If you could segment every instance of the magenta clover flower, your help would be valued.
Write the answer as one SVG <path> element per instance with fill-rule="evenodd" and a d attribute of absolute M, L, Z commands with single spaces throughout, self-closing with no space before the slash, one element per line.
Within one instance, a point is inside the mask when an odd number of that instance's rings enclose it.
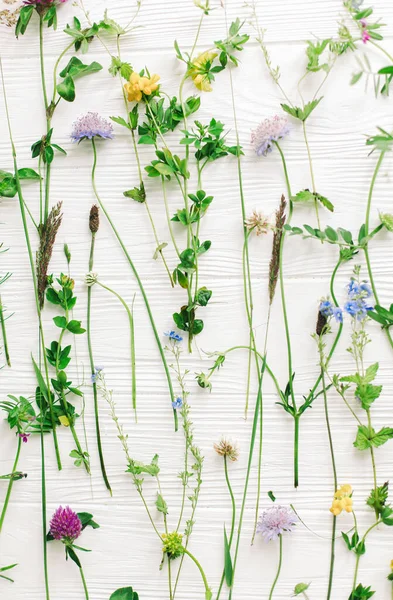
<path fill-rule="evenodd" d="M 82 116 L 73 124 L 73 128 L 71 134 L 71 138 L 73 142 L 80 142 L 86 139 L 91 140 L 96 137 L 100 137 L 104 139 L 113 139 L 113 125 L 106 119 L 94 112 L 88 112 L 87 114 Z"/>
<path fill-rule="evenodd" d="M 273 540 L 277 540 L 284 532 L 290 532 L 296 524 L 299 521 L 294 512 L 291 508 L 277 505 L 278 506 L 273 506 L 265 510 L 260 517 L 257 527 L 257 533 L 260 533 L 264 538 L 266 542 Z"/>
<path fill-rule="evenodd" d="M 260 156 L 265 156 L 272 151 L 275 142 L 277 142 L 289 134 L 290 128 L 287 118 L 283 116 L 276 115 L 272 118 L 263 120 L 251 134 L 251 142 L 257 155 Z"/>
<path fill-rule="evenodd" d="M 50 6 L 64 3 L 68 0 L 24 0 L 23 3 L 25 5 L 32 5 L 40 7 L 50 7 Z"/>
<path fill-rule="evenodd" d="M 50 522 L 50 533 L 54 539 L 69 543 L 73 543 L 81 534 L 82 530 L 82 524 L 78 515 L 68 506 L 64 508 L 61 505 L 54 513 Z"/>

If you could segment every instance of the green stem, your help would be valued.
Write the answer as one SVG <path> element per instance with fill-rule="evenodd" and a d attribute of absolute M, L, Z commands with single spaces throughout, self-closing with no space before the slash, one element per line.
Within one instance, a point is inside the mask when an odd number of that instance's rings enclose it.
<path fill-rule="evenodd" d="M 134 264 L 116 228 L 100 197 L 99 197 L 95 181 L 95 175 L 97 163 L 97 154 L 95 141 L 93 137 L 92 143 L 94 158 L 92 170 L 92 183 L 94 192 L 97 200 L 109 223 L 125 255 L 133 273 L 136 279 L 144 301 L 154 335 L 160 354 L 166 375 L 171 401 L 172 403 L 175 399 L 169 370 L 162 345 L 160 340 L 148 300 L 141 280 Z M 173 413 L 176 432 L 178 429 L 178 422 L 177 411 L 173 408 Z"/>
<path fill-rule="evenodd" d="M 306 147 L 307 151 L 311 178 L 312 184 L 312 189 L 315 196 L 316 190 L 315 179 L 313 166 L 311 152 L 308 140 L 306 125 L 305 121 L 302 122 L 303 130 L 303 134 Z M 319 218 L 318 201 L 316 197 L 314 197 L 314 203 L 316 214 L 318 229 L 321 229 L 320 219 Z"/>
<path fill-rule="evenodd" d="M 282 541 L 283 537 L 281 533 L 279 536 L 280 541 L 279 546 L 279 561 L 276 575 L 272 586 L 270 592 L 269 596 L 269 600 L 272 600 L 275 587 L 279 578 L 281 570 L 282 564 L 282 557 L 283 543 Z"/>
<path fill-rule="evenodd" d="M 229 549 L 230 551 L 234 535 L 236 512 L 236 506 L 235 499 L 229 477 L 227 460 L 227 456 L 224 454 L 224 467 L 225 477 L 230 497 L 231 498 L 232 510 L 231 526 L 230 535 L 228 542 Z M 215 600 L 219 600 L 219 599 L 225 578 L 225 570 L 223 570 L 217 595 Z"/>
<path fill-rule="evenodd" d="M 132 385 L 132 401 L 133 407 L 135 414 L 135 419 L 137 423 L 137 414 L 136 391 L 136 372 L 135 349 L 135 340 L 134 321 L 132 313 L 129 307 L 122 297 L 115 291 L 109 287 L 105 285 L 99 281 L 95 282 L 105 289 L 116 297 L 121 303 L 125 309 L 127 313 L 129 321 L 130 330 L 131 348 L 131 363 Z"/>
<path fill-rule="evenodd" d="M 322 339 L 319 340 L 320 356 L 320 361 L 322 381 L 324 404 L 325 420 L 328 434 L 329 444 L 333 474 L 334 488 L 334 493 L 336 493 L 338 486 L 337 474 L 334 450 L 333 441 L 329 417 L 328 403 L 327 396 L 325 376 L 325 371 L 323 351 L 323 344 Z M 333 516 L 331 548 L 329 578 L 327 597 L 327 600 L 330 600 L 331 596 L 334 572 L 335 552 L 336 519 L 336 516 Z"/>
<path fill-rule="evenodd" d="M 361 555 L 362 554 L 357 554 L 356 559 L 354 577 L 353 581 L 352 594 L 355 592 L 357 581 L 359 567 L 359 563 Z M 371 526 L 369 528 L 364 535 L 361 541 L 361 542 L 365 542 L 365 540 L 369 533 L 382 522 L 382 520 L 378 520 Z"/>
<path fill-rule="evenodd" d="M 206 600 L 210 600 L 212 596 L 211 592 L 206 576 L 202 567 L 198 560 L 196 559 L 194 555 L 189 552 L 189 550 L 183 547 L 183 552 L 190 557 L 197 567 L 202 577 L 205 589 L 205 596 Z"/>
<path fill-rule="evenodd" d="M 6 328 L 4 316 L 3 305 L 1 295 L 0 296 L 0 320 L 3 339 L 4 347 L 4 351 L 7 365 L 11 368 L 11 363 L 8 345 Z"/>
<path fill-rule="evenodd" d="M 365 225 L 365 236 L 368 236 L 369 232 L 370 217 L 373 193 L 375 188 L 376 181 L 385 156 L 385 151 L 381 152 L 374 171 L 370 186 L 367 203 Z M 367 243 L 364 247 L 364 251 L 370 283 L 372 288 L 375 301 L 375 304 L 379 305 L 380 304 L 374 280 L 367 241 Z M 393 339 L 388 327 L 384 329 L 391 347 L 393 348 Z"/>
<path fill-rule="evenodd" d="M 371 445 L 370 449 L 371 459 L 372 463 L 373 477 L 375 496 L 376 498 L 377 496 L 377 480 L 376 465 L 375 458 L 374 449 Z M 370 409 L 366 410 L 368 422 L 368 426 L 370 430 L 372 429 L 371 414 Z M 377 509 L 377 507 L 375 510 L 376 519 L 377 521 L 379 517 L 379 513 Z"/>
<path fill-rule="evenodd" d="M 93 391 L 93 395 L 97 444 L 99 456 L 101 472 L 106 487 L 112 496 L 112 490 L 107 476 L 102 445 L 99 417 L 98 394 L 96 382 L 92 381 Z M 90 365 L 91 374 L 95 374 L 95 367 L 92 344 L 91 333 L 91 307 L 92 287 L 89 285 L 87 293 L 87 336 Z M 89 265 L 89 272 L 93 270 L 94 262 L 95 235 L 92 231 Z"/>
<path fill-rule="evenodd" d="M 9 482 L 5 499 L 3 507 L 0 518 L 0 532 L 1 532 L 4 522 L 12 490 L 14 481 L 14 480 L 11 476 Z M 12 471 L 12 475 L 16 471 L 20 455 L 22 440 L 18 433 L 17 449 Z"/>
<path fill-rule="evenodd" d="M 82 567 L 79 568 L 82 581 L 85 596 L 85 600 L 89 600 L 89 596 L 86 582 L 84 574 Z"/>
<path fill-rule="evenodd" d="M 264 359 L 259 380 L 259 388 L 255 405 L 251 436 L 247 468 L 240 512 L 237 532 L 235 552 L 233 562 L 233 575 L 232 586 L 229 595 L 229 600 L 231 600 L 233 591 L 238 555 L 239 551 L 241 534 L 244 515 L 247 497 L 249 481 L 252 463 L 253 454 L 255 445 L 255 441 L 260 409 L 263 373 L 266 367 L 266 362 Z"/>
<path fill-rule="evenodd" d="M 47 382 L 48 390 L 50 390 L 49 383 L 49 376 L 45 348 L 45 343 L 43 335 L 43 330 L 34 261 L 30 241 L 25 212 L 25 206 L 19 177 L 16 150 L 13 139 L 5 85 L 1 55 L 0 57 L 0 69 L 6 116 L 13 159 L 16 185 L 17 189 L 20 210 L 31 271 L 37 316 L 39 323 L 39 331 L 45 368 L 45 373 Z M 46 600 L 50 600 L 49 581 L 47 553 L 47 548 L 46 495 L 45 453 L 44 448 L 43 426 L 42 422 L 43 416 L 41 413 L 41 490 L 42 512 L 42 531 L 44 570 L 45 590 Z M 61 469 L 61 461 L 57 442 L 56 425 L 54 419 L 52 404 L 51 399 L 49 394 L 49 408 L 51 419 L 55 449 L 56 457 L 59 470 Z"/>
<path fill-rule="evenodd" d="M 286 233 L 283 229 L 281 240 L 279 262 L 279 272 L 282 308 L 286 339 L 288 363 L 289 386 L 294 414 L 297 415 L 297 408 L 293 385 L 293 376 L 292 357 L 291 342 L 286 304 L 283 267 L 284 245 Z M 298 472 L 299 468 L 298 461 L 299 451 L 298 447 L 299 439 L 299 418 L 295 415 L 294 420 L 295 429 L 294 442 L 294 487 L 297 488 L 299 484 L 299 477 Z M 286 223 L 289 225 L 291 221 L 293 212 L 293 206 L 291 189 L 287 167 L 285 157 L 279 144 L 275 142 L 280 154 L 282 162 L 287 189 L 289 206 L 289 213 Z"/>

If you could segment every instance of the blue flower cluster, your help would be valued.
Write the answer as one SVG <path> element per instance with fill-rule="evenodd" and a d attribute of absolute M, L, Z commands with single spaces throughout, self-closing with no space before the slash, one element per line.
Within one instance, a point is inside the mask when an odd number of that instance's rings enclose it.
<path fill-rule="evenodd" d="M 95 366 L 94 369 L 94 373 L 92 373 L 91 378 L 91 380 L 93 384 L 97 382 L 97 379 L 100 372 L 103 371 L 104 367 L 102 366 Z"/>
<path fill-rule="evenodd" d="M 174 340 L 176 342 L 180 342 L 184 339 L 182 337 L 173 330 L 169 332 L 166 332 L 164 335 L 168 337 L 170 340 Z"/>
<path fill-rule="evenodd" d="M 175 401 L 172 402 L 172 408 L 176 410 L 182 408 L 183 404 L 183 401 L 181 397 L 177 397 Z"/>
<path fill-rule="evenodd" d="M 334 317 L 336 321 L 342 323 L 343 321 L 343 314 L 344 312 L 359 321 L 361 321 L 366 318 L 369 311 L 373 309 L 373 306 L 368 301 L 372 296 L 372 291 L 369 285 L 365 282 L 358 283 L 355 279 L 352 279 L 347 287 L 348 298 L 343 308 L 337 307 L 328 299 L 322 299 L 319 308 L 320 313 L 327 319 L 331 317 Z"/>

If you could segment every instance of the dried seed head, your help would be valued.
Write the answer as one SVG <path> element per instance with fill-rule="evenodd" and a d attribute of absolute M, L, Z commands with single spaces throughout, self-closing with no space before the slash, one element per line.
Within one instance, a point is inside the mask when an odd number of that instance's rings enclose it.
<path fill-rule="evenodd" d="M 327 324 L 327 319 L 325 315 L 319 310 L 318 309 L 318 314 L 316 328 L 316 334 L 319 336 L 326 332 L 325 328 Z"/>
<path fill-rule="evenodd" d="M 99 208 L 96 204 L 91 207 L 89 219 L 89 225 L 90 231 L 94 234 L 98 232 L 100 222 L 99 217 Z"/>
<path fill-rule="evenodd" d="M 278 279 L 280 263 L 280 258 L 281 244 L 286 217 L 285 213 L 286 205 L 286 201 L 284 195 L 282 195 L 279 207 L 276 213 L 271 259 L 269 267 L 269 303 L 272 304 Z"/>
<path fill-rule="evenodd" d="M 218 444 L 214 444 L 214 448 L 217 453 L 221 456 L 226 457 L 233 462 L 237 461 L 239 456 L 239 450 L 236 444 L 227 439 L 222 438 Z"/>

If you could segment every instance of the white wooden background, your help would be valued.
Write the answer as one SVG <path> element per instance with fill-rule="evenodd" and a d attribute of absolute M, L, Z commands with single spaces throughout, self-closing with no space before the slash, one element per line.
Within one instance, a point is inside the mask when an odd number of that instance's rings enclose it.
<path fill-rule="evenodd" d="M 48 518 L 59 504 L 93 512 L 102 529 L 83 533 L 83 545 L 94 550 L 82 559 L 92 600 L 106 600 L 116 588 L 131 584 L 143 600 L 167 599 L 167 574 L 158 570 L 162 552 L 125 468 L 125 460 L 106 406 L 101 402 L 105 457 L 114 495 L 110 499 L 101 478 L 96 450 L 91 388 L 86 375 L 86 423 L 93 471 L 90 479 L 66 457 L 73 446 L 69 431 L 58 430 L 65 470 L 57 472 L 51 439 L 46 439 Z M 95 267 L 103 281 L 122 293 L 129 302 L 135 296 L 139 424 L 134 424 L 131 407 L 127 320 L 114 298 L 101 289 L 94 289 L 94 350 L 97 363 L 105 365 L 108 384 L 113 388 L 120 419 L 128 432 L 132 457 L 148 462 L 156 451 L 160 456 L 163 492 L 169 506 L 169 522 L 176 523 L 181 488 L 177 474 L 182 468 L 183 434 L 175 435 L 163 371 L 142 300 L 128 266 L 104 218 L 97 239 Z M 294 503 L 313 534 L 302 526 L 284 540 L 284 564 L 275 599 L 288 598 L 299 581 L 311 582 L 310 597 L 315 600 L 325 597 L 330 553 L 332 478 L 322 401 L 318 400 L 301 420 L 300 488 L 292 489 L 292 421 L 277 405 L 272 383 L 266 377 L 262 507 L 270 503 L 265 493 L 272 489 L 281 503 Z M 377 124 L 391 130 L 392 99 L 377 99 L 360 84 L 350 88 L 349 81 L 357 66 L 351 52 L 339 60 L 324 92 L 325 99 L 308 123 L 318 190 L 336 204 L 335 214 L 322 213 L 323 223 L 357 230 L 364 219 L 368 187 L 376 159 L 368 156 L 364 135 L 373 133 Z M 217 590 L 223 562 L 223 523 L 230 520 L 230 506 L 221 461 L 212 448 L 223 433 L 238 440 L 242 457 L 229 468 L 238 504 L 241 500 L 252 420 L 243 420 L 247 356 L 233 353 L 216 378 L 212 394 L 198 388 L 192 372 L 209 367 L 211 361 L 184 354 L 184 366 L 190 369 L 191 401 L 196 440 L 205 455 L 203 487 L 190 549 L 202 562 L 213 590 Z M 88 214 L 93 198 L 90 183 L 91 152 L 88 144 L 72 146 L 69 137 L 73 120 L 90 109 L 105 116 L 123 114 L 119 86 L 108 73 L 108 56 L 98 41 L 93 42 L 88 57 L 105 65 L 100 73 L 77 82 L 77 100 L 71 105 L 62 103 L 54 117 L 55 141 L 68 150 L 68 158 L 57 158 L 53 169 L 52 202 L 64 200 L 64 217 L 50 269 L 57 273 L 66 269 L 62 246 L 67 241 L 72 253 L 72 270 L 78 296 L 77 317 L 86 320 L 86 290 L 83 280 L 87 268 L 89 247 Z M 248 342 L 241 272 L 242 230 L 235 161 L 231 156 L 206 171 L 204 186 L 216 198 L 203 223 L 203 238 L 212 240 L 212 250 L 200 261 L 201 281 L 214 291 L 212 301 L 204 312 L 205 330 L 198 340 L 200 350 L 213 351 Z M 126 130 L 116 127 L 116 139 L 99 146 L 98 188 L 122 234 L 144 282 L 160 332 L 172 328 L 171 314 L 183 303 L 184 291 L 170 289 L 162 264 L 153 261 L 154 242 L 144 207 L 125 199 L 121 193 L 137 183 L 137 170 Z M 1 394 L 31 395 L 36 385 L 29 356 L 37 350 L 37 331 L 30 273 L 17 199 L 2 201 L 0 239 L 11 250 L 1 257 L 1 271 L 12 271 L 13 276 L 1 291 L 12 317 L 7 323 L 13 369 L 4 368 L 0 374 Z M 251 39 L 234 76 L 241 140 L 245 153 L 243 164 L 247 208 L 273 212 L 285 187 L 278 153 L 258 160 L 250 147 L 250 131 L 260 120 L 279 111 L 280 95 L 268 75 L 258 45 Z M 39 438 L 24 445 L 19 467 L 29 474 L 26 480 L 16 483 L 0 542 L 0 565 L 17 562 L 14 585 L 0 581 L 1 599 L 44 599 L 41 539 Z M 286 243 L 285 274 L 298 397 L 307 392 L 318 374 L 315 344 L 311 339 L 319 297 L 328 293 L 328 282 L 336 257 L 334 247 L 292 238 Z M 123 43 L 123 59 L 160 74 L 163 90 L 176 95 L 183 67 L 175 59 L 173 39 L 184 49 L 191 47 L 200 14 L 190 0 L 144 0 L 137 29 Z M 304 42 L 313 34 L 324 38 L 334 34 L 342 7 L 340 0 L 259 0 L 258 10 L 274 63 L 282 64 L 282 83 L 294 98 L 297 80 L 305 66 Z M 44 131 L 36 25 L 31 25 L 26 35 L 16 42 L 12 30 L 1 26 L 1 49 L 20 168 L 37 164 L 30 157 L 30 146 Z M 334 393 L 330 394 L 331 417 L 340 483 L 352 483 L 355 505 L 362 532 L 373 520 L 365 501 L 373 482 L 369 456 L 354 449 L 355 421 Z M 254 469 L 248 499 L 234 598 L 266 599 L 277 567 L 278 545 L 250 542 L 256 492 L 256 473 Z M 377 600 L 389 598 L 391 585 L 386 579 L 393 554 L 392 532 L 383 528 L 369 536 L 366 556 L 361 559 L 359 581 L 375 589 Z M 384 392 L 373 408 L 374 426 L 392 425 L 392 352 L 377 325 L 370 325 L 374 341 L 367 350 L 367 360 L 380 362 L 378 382 L 384 385 Z M 251 244 L 257 339 L 261 346 L 265 328 L 270 240 L 255 237 Z M 52 600 L 79 600 L 83 593 L 77 569 L 65 561 L 61 545 L 49 545 L 50 586 Z M 218 74 L 213 93 L 204 95 L 198 119 L 220 118 L 234 135 L 228 72 Z M 392 242 L 388 234 L 381 234 L 370 252 L 382 304 L 392 303 Z M 301 128 L 295 123 L 290 137 L 283 143 L 294 191 L 311 186 Z M 275 301 L 269 347 L 270 362 L 283 387 L 288 381 L 280 303 Z M 355 559 L 338 539 L 333 599 L 346 600 L 350 592 Z M 60 31 L 78 10 L 70 2 L 59 10 L 59 33 L 46 32 L 47 73 L 69 39 Z M 371 224 L 378 224 L 378 210 L 392 210 L 392 159 L 388 155 L 376 189 Z M 126 24 L 133 14 L 134 4 L 125 0 L 85 0 L 93 20 L 99 20 L 107 7 L 114 19 Z M 201 51 L 225 35 L 224 13 L 217 0 L 216 8 L 204 22 L 199 45 Z M 178 600 L 204 598 L 203 585 L 194 565 L 186 562 Z M 161 239 L 168 240 L 159 182 L 147 179 L 147 192 Z M 16 441 L 6 423 L 1 424 L 0 473 L 11 471 Z M 4 118 L 4 102 L 0 99 L 0 168 L 11 169 L 10 146 Z M 376 451 L 379 483 L 392 477 L 393 443 Z M 391 51 L 393 47 L 393 5 L 387 0 L 375 0 L 375 12 L 389 24 L 384 32 Z M 332 363 L 336 372 L 349 373 L 353 367 L 347 348 L 349 324 Z M 79 375 L 70 367 L 74 381 L 81 383 L 88 368 L 86 338 L 78 338 Z M 352 264 L 344 267 L 337 278 L 337 294 L 343 300 Z M 297 207 L 293 223 L 315 222 L 311 208 Z M 25 185 L 25 194 L 31 210 L 38 215 L 37 187 Z M 240 0 L 228 0 L 228 17 L 247 16 Z M 55 330 L 50 306 L 44 311 L 47 341 Z M 372 48 L 365 48 L 374 66 L 384 66 L 387 62 Z M 343 514 L 338 521 L 338 531 L 352 528 L 352 516 Z M 174 185 L 169 194 L 172 211 L 182 204 Z M 151 146 L 140 149 L 144 165 L 153 158 Z M 153 487 L 146 481 L 146 491 L 154 509 Z M 170 249 L 166 253 L 173 268 L 176 257 Z M 6 486 L 0 488 L 0 503 Z"/>

